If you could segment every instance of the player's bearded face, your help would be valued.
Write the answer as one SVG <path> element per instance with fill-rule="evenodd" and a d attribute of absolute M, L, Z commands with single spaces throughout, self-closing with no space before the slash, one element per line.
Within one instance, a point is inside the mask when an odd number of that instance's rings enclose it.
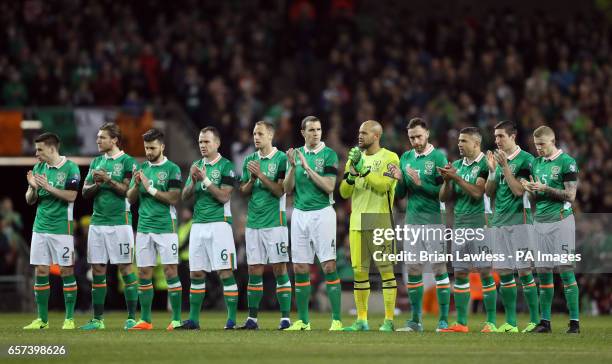
<path fill-rule="evenodd" d="M 361 127 L 359 131 L 358 142 L 358 144 L 359 148 L 364 149 L 368 149 L 374 142 L 374 140 L 375 136 L 373 132 L 363 127 Z"/>
<path fill-rule="evenodd" d="M 418 153 L 422 153 L 425 149 L 428 143 L 429 132 L 420 126 L 418 126 L 408 130 L 408 135 L 411 145 Z"/>
<path fill-rule="evenodd" d="M 154 140 L 156 141 L 149 142 L 145 142 L 145 155 L 148 161 L 153 162 L 157 162 L 161 157 L 164 149 L 164 145 L 158 140 Z"/>
<path fill-rule="evenodd" d="M 476 156 L 475 155 L 479 145 L 476 142 L 472 136 L 464 134 L 459 134 L 458 147 L 461 156 L 468 157 Z"/>

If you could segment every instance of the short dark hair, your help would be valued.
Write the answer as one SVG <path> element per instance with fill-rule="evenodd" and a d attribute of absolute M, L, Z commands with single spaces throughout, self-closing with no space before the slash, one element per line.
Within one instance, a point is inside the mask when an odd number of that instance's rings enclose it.
<path fill-rule="evenodd" d="M 59 147 L 61 142 L 59 137 L 56 133 L 46 132 L 42 134 L 35 138 L 34 142 L 37 143 L 43 143 L 48 146 L 53 146 L 57 149 L 59 150 Z"/>
<path fill-rule="evenodd" d="M 154 128 L 147 131 L 147 132 L 143 134 L 143 140 L 146 142 L 152 142 L 156 140 L 160 140 L 160 143 L 164 144 L 164 133 L 161 131 L 157 129 Z"/>
<path fill-rule="evenodd" d="M 274 133 L 275 129 L 274 125 L 271 123 L 267 121 L 262 120 L 255 123 L 255 126 L 261 125 L 265 127 L 269 132 Z"/>
<path fill-rule="evenodd" d="M 424 119 L 417 117 L 409 120 L 407 127 L 407 129 L 412 129 L 417 127 L 420 126 L 424 129 L 428 130 L 428 126 L 426 121 Z"/>
<path fill-rule="evenodd" d="M 200 130 L 200 134 L 203 134 L 208 132 L 212 133 L 215 138 L 219 141 L 221 140 L 220 135 L 220 133 L 216 127 L 212 126 L 209 126 L 205 127 Z"/>
<path fill-rule="evenodd" d="M 494 126 L 494 130 L 499 129 L 504 129 L 505 131 L 508 135 L 516 135 L 517 133 L 517 128 L 515 123 L 511 121 L 501 121 Z"/>
<path fill-rule="evenodd" d="M 121 143 L 122 134 L 121 136 L 121 131 L 119 127 L 116 123 L 112 122 L 106 122 L 98 129 L 101 131 L 107 131 L 109 134 L 111 138 L 117 138 L 119 143 L 120 141 Z"/>
<path fill-rule="evenodd" d="M 462 129 L 461 129 L 459 133 L 461 134 L 465 134 L 470 135 L 477 138 L 480 141 L 482 141 L 482 136 L 480 132 L 479 128 L 475 127 L 466 127 Z"/>
<path fill-rule="evenodd" d="M 307 123 L 312 122 L 321 122 L 319 118 L 315 116 L 307 116 L 302 120 L 301 125 L 301 129 L 305 131 Z"/>

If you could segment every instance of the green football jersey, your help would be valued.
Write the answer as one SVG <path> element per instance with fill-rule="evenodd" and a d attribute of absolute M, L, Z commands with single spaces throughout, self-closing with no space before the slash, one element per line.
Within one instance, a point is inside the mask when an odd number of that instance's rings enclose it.
<path fill-rule="evenodd" d="M 309 211 L 322 209 L 333 204 L 333 193 L 327 194 L 314 183 L 309 177 L 296 153 L 295 190 L 295 194 L 294 207 L 300 210 Z M 321 143 L 318 147 L 313 150 L 309 150 L 305 146 L 299 148 L 309 166 L 317 173 L 322 176 L 328 176 L 337 177 L 338 157 L 335 151 Z"/>
<path fill-rule="evenodd" d="M 564 182 L 577 181 L 578 175 L 578 169 L 576 161 L 561 150 L 557 150 L 559 151 L 549 158 L 540 157 L 534 160 L 532 167 L 532 174 L 535 180 L 537 178 L 546 185 L 556 189 L 565 189 Z M 535 220 L 538 222 L 552 222 L 561 220 L 574 213 L 570 202 L 564 202 L 549 198 L 545 193 L 536 193 L 535 198 L 536 205 Z"/>
<path fill-rule="evenodd" d="M 130 205 L 125 196 L 120 196 L 106 183 L 100 185 L 94 199 L 93 214 L 91 220 L 91 225 L 113 226 L 118 225 L 132 225 L 132 218 L 130 210 Z M 105 171 L 110 178 L 117 182 L 121 182 L 125 179 L 131 180 L 133 168 L 136 164 L 135 159 L 121 151 L 116 155 L 109 158 L 106 154 L 97 157 L 91 162 L 89 170 L 85 180 L 88 185 L 94 184 L 93 173 L 96 170 L 100 170 Z"/>
<path fill-rule="evenodd" d="M 522 196 L 515 196 L 506 182 L 502 168 L 498 165 L 495 171 L 495 182 L 497 185 L 495 196 L 494 213 L 492 219 L 492 226 L 504 226 L 522 224 L 532 224 L 532 218 L 529 209 L 531 208 L 526 194 Z M 531 167 L 534 157 L 529 153 L 517 147 L 516 151 L 507 156 L 509 168 L 515 178 L 528 180 L 531 173 Z"/>
<path fill-rule="evenodd" d="M 267 228 L 281 226 L 286 226 L 286 194 L 280 198 L 276 197 L 258 178 L 253 185 L 251 196 L 248 203 L 248 207 L 246 227 L 251 228 Z M 247 168 L 249 161 L 259 161 L 261 171 L 269 179 L 276 182 L 285 178 L 287 159 L 286 154 L 274 147 L 268 156 L 262 156 L 258 151 L 248 156 L 244 161 L 241 182 L 245 183 L 249 180 L 251 175 Z"/>
<path fill-rule="evenodd" d="M 176 206 L 165 204 L 149 194 L 141 183 L 139 186 L 139 200 L 140 202 L 138 212 L 139 217 L 138 222 L 137 231 L 144 233 L 171 233 L 176 232 Z M 148 161 L 139 166 L 138 170 L 143 172 L 145 176 L 149 179 L 151 185 L 160 191 L 165 192 L 174 189 L 181 189 L 181 172 L 178 166 L 164 157 L 163 161 L 157 164 L 153 164 Z M 134 186 L 134 178 L 131 179 L 130 187 Z"/>
<path fill-rule="evenodd" d="M 481 227 L 487 225 L 485 213 L 485 207 L 484 196 L 478 199 L 473 198 L 457 184 L 453 182 L 453 187 L 456 197 L 454 209 L 455 223 L 455 227 Z M 453 162 L 453 166 L 457 169 L 457 175 L 470 184 L 476 184 L 478 177 L 482 178 L 486 180 L 488 176 L 488 168 L 484 154 L 482 151 L 477 158 L 469 164 L 465 158 Z"/>
<path fill-rule="evenodd" d="M 429 144 L 423 153 L 419 154 L 413 149 L 404 153 L 400 160 L 400 168 L 402 172 L 402 180 L 396 185 L 396 197 L 401 198 L 407 195 L 406 224 L 440 224 L 443 222 L 439 197 L 439 193 L 443 180 L 436 167 L 444 167 L 448 162 L 443 153 Z M 421 186 L 416 185 L 407 173 L 407 168 L 414 169 L 419 175 L 421 182 Z"/>
<path fill-rule="evenodd" d="M 227 222 L 232 224 L 232 217 L 229 200 L 224 203 L 219 202 L 208 190 L 201 181 L 197 181 L 194 190 L 195 201 L 194 208 L 193 223 Z M 206 168 L 206 175 L 217 188 L 223 185 L 234 187 L 235 178 L 234 166 L 230 161 L 219 154 L 216 158 L 211 161 L 206 161 L 202 159 L 196 161 L 191 165 L 201 169 L 204 164 Z M 193 184 L 190 174 L 186 182 L 186 186 Z"/>
<path fill-rule="evenodd" d="M 70 235 L 74 232 L 73 209 L 74 203 L 68 202 L 55 197 L 42 188 L 38 188 L 37 193 L 37 206 L 36 215 L 33 227 L 33 232 L 55 234 Z M 73 162 L 62 156 L 60 162 L 55 166 L 50 166 L 44 162 L 40 162 L 35 165 L 33 169 L 33 175 L 46 175 L 49 185 L 61 190 L 71 190 L 78 191 L 80 180 L 80 172 L 78 166 Z"/>

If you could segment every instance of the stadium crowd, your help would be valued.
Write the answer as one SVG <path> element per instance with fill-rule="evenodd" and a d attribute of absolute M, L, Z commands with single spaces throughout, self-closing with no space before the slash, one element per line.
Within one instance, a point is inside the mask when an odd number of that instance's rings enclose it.
<path fill-rule="evenodd" d="M 162 106 L 173 101 L 181 104 L 197 126 L 214 125 L 223 133 L 221 153 L 232 158 L 237 166 L 253 150 L 250 129 L 254 122 L 263 118 L 276 123 L 276 145 L 283 150 L 302 143 L 298 124 L 305 115 L 318 115 L 324 122 L 324 141 L 344 158 L 348 147 L 355 144 L 358 124 L 367 119 L 381 120 L 386 128 L 382 145 L 401 154 L 409 146 L 404 126 L 413 115 L 425 117 L 433 128 L 432 143 L 446 150 L 451 161 L 458 157 L 456 138 L 461 127 L 479 125 L 485 137 L 484 149 L 493 149 L 492 126 L 500 120 L 514 120 L 519 126 L 520 145 L 534 153 L 530 131 L 544 123 L 556 130 L 559 145 L 580 163 L 580 181 L 575 209 L 583 213 L 602 213 L 612 211 L 612 184 L 605 183 L 611 177 L 612 103 L 612 75 L 610 25 L 599 13 L 576 14 L 570 18 L 556 17 L 544 11 L 520 16 L 506 9 L 475 16 L 468 8 L 453 18 L 415 16 L 404 9 L 381 8 L 365 11 L 349 0 L 333 0 L 326 7 L 303 0 L 289 1 L 284 9 L 278 7 L 283 2 L 261 1 L 242 3 L 184 1 L 183 7 L 159 0 L 147 1 L 147 11 L 142 11 L 142 2 L 90 1 L 49 1 L 1 2 L 0 19 L 4 25 L 0 40 L 6 51 L 0 54 L 0 98 L 2 107 L 53 106 Z M 583 275 L 580 282 L 584 297 L 602 313 L 612 313 L 612 292 L 608 276 Z M 339 226 L 338 235 L 347 239 L 349 205 L 337 197 L 338 220 L 347 226 Z M 11 260 L 11 251 L 3 253 L 3 259 Z"/>

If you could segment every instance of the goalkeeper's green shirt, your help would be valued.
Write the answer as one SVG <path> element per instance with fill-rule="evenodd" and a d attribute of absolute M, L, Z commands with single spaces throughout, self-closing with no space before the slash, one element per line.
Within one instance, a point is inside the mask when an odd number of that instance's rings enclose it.
<path fill-rule="evenodd" d="M 397 183 L 396 192 L 396 197 L 399 198 L 407 197 L 406 218 L 405 217 L 406 224 L 441 224 L 443 220 L 440 206 L 439 193 L 443 180 L 436 167 L 444 167 L 448 162 L 444 154 L 430 144 L 428 144 L 421 155 L 413 149 L 404 153 L 400 160 L 400 168 L 402 172 L 402 180 Z M 421 185 L 417 186 L 407 173 L 407 168 L 414 169 L 420 177 Z"/>
<path fill-rule="evenodd" d="M 371 230 L 375 228 L 381 228 L 388 227 L 391 221 L 389 216 L 392 210 L 397 180 L 394 179 L 390 170 L 391 164 L 399 168 L 399 158 L 397 154 L 382 147 L 378 152 L 372 155 L 367 155 L 362 151 L 362 158 L 364 158 L 364 167 L 369 168 L 369 172 L 357 178 L 353 185 L 349 184 L 345 178 L 340 185 L 340 193 L 345 198 L 351 197 L 351 201 L 350 230 Z M 362 214 L 366 213 L 371 214 L 383 214 L 386 216 L 380 221 L 386 226 L 362 226 Z M 346 163 L 345 170 L 345 174 L 349 172 L 350 160 Z"/>
<path fill-rule="evenodd" d="M 93 213 L 91 220 L 91 225 L 109 226 L 124 225 L 132 225 L 132 218 L 130 210 L 130 205 L 126 197 L 118 194 L 106 183 L 100 185 L 99 189 L 94 198 Z M 121 151 L 114 156 L 110 157 L 105 154 L 97 157 L 91 162 L 89 170 L 85 180 L 88 185 L 94 184 L 93 173 L 96 170 L 104 171 L 112 180 L 122 183 L 124 179 L 131 180 L 133 169 L 136 164 L 135 160 L 130 156 Z"/>
<path fill-rule="evenodd" d="M 143 233 L 175 233 L 177 216 L 175 206 L 166 204 L 148 193 L 141 182 L 139 188 L 139 207 L 138 211 L 139 217 L 137 231 Z M 154 164 L 149 161 L 144 162 L 139 168 L 149 180 L 150 184 L 159 191 L 164 192 L 174 189 L 181 189 L 181 172 L 178 166 L 164 157 L 163 161 Z M 135 182 L 133 177 L 129 187 L 133 187 Z"/>
<path fill-rule="evenodd" d="M 579 171 L 576 162 L 572 157 L 560 150 L 549 158 L 539 157 L 533 162 L 532 169 L 532 175 L 546 185 L 556 189 L 565 189 L 564 182 L 577 181 Z M 535 222 L 554 222 L 559 221 L 573 214 L 572 206 L 570 202 L 556 200 L 549 197 L 544 193 L 537 192 L 535 196 L 536 205 Z"/>

